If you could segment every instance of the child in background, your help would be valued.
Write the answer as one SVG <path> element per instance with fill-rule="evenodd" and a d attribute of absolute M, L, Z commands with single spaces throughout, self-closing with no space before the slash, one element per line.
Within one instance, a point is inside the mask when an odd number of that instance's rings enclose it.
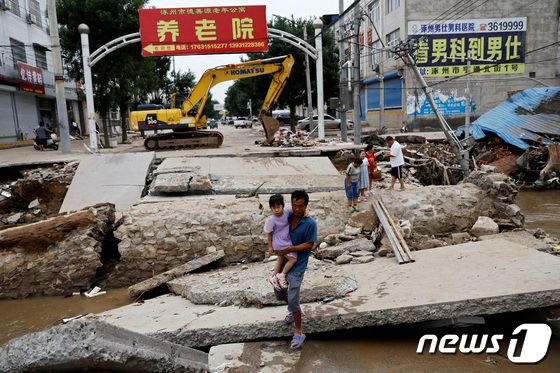
<path fill-rule="evenodd" d="M 268 236 L 268 248 L 271 255 L 276 251 L 281 251 L 293 245 L 289 233 L 289 223 L 288 219 L 291 212 L 291 207 L 285 207 L 283 196 L 279 194 L 275 194 L 270 197 L 269 201 L 269 205 L 272 211 L 273 215 L 267 218 L 264 227 L 264 231 Z M 286 280 L 286 274 L 290 271 L 297 261 L 297 252 L 289 252 L 284 256 L 278 255 L 275 265 L 274 274 L 269 280 L 275 289 L 280 290 L 280 288 L 287 288 L 288 284 Z M 282 267 L 285 258 L 288 262 Z"/>
<path fill-rule="evenodd" d="M 358 201 L 358 188 L 360 180 L 360 167 L 362 163 L 362 159 L 357 156 L 352 163 L 348 165 L 346 172 L 346 176 L 344 184 L 346 194 L 348 202 L 348 208 L 350 212 L 355 212 L 359 211 L 357 207 Z"/>
<path fill-rule="evenodd" d="M 368 144 L 366 147 L 366 156 L 368 160 L 368 171 L 369 187 L 370 192 L 372 188 L 372 182 L 374 178 L 374 173 L 376 166 L 375 156 L 372 144 Z M 370 194 L 371 196 L 371 191 Z"/>
<path fill-rule="evenodd" d="M 365 151 L 360 151 L 360 158 L 362 162 L 360 166 L 360 174 L 359 191 L 359 195 L 358 202 L 363 202 L 367 200 L 366 195 L 366 191 L 369 185 L 368 166 L 368 160 Z"/>

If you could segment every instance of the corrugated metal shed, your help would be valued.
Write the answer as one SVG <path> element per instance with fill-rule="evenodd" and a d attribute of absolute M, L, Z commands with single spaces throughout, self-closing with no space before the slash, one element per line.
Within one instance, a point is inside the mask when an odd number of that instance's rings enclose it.
<path fill-rule="evenodd" d="M 545 102 L 559 99 L 560 87 L 547 87 L 527 89 L 517 93 L 488 112 L 484 114 L 471 124 L 470 131 L 473 138 L 477 140 L 486 136 L 485 132 L 494 133 L 504 141 L 521 149 L 526 149 L 530 145 L 525 141 L 532 141 L 546 143 L 550 143 L 550 141 L 541 137 L 542 134 L 556 136 L 560 136 L 560 112 L 551 114 L 535 113 L 535 109 Z M 457 136 L 462 136 L 465 126 L 460 126 L 456 131 Z"/>

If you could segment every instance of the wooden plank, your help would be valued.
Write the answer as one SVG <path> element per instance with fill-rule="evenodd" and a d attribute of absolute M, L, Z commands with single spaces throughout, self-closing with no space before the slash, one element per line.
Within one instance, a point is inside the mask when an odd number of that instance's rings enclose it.
<path fill-rule="evenodd" d="M 404 250 L 404 257 L 406 262 L 413 262 L 415 261 L 406 242 L 400 233 L 400 232 L 394 221 L 391 216 L 388 212 L 385 206 L 382 201 L 379 201 L 380 205 L 386 215 L 389 222 L 393 228 L 399 242 L 401 246 Z"/>
<path fill-rule="evenodd" d="M 187 263 L 179 266 L 138 283 L 129 287 L 128 292 L 129 297 L 135 299 L 141 298 L 143 294 L 164 284 L 176 278 L 183 276 L 188 273 L 214 262 L 226 256 L 223 250 L 220 250 L 213 253 L 211 253 L 200 258 L 193 259 Z"/>
<path fill-rule="evenodd" d="M 390 224 L 387 220 L 387 218 L 381 207 L 378 201 L 373 201 L 372 205 L 378 217 L 391 244 L 392 249 L 400 265 L 405 262 L 402 250 Z"/>

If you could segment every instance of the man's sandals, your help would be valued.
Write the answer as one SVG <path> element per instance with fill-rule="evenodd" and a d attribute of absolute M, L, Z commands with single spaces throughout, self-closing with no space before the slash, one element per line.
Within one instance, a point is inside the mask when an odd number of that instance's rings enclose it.
<path fill-rule="evenodd" d="M 304 342 L 306 337 L 304 333 L 303 335 L 299 336 L 300 335 L 294 335 L 290 346 L 291 349 L 297 349 L 301 348 Z"/>

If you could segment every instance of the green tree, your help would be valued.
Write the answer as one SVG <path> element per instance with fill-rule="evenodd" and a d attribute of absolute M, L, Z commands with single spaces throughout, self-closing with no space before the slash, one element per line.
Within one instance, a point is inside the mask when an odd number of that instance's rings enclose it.
<path fill-rule="evenodd" d="M 281 40 L 272 39 L 267 53 L 254 53 L 248 54 L 248 59 L 253 60 L 280 56 L 290 54 L 294 55 L 295 61 L 290 77 L 278 102 L 279 107 L 289 107 L 292 119 L 291 128 L 295 129 L 295 108 L 299 105 L 306 105 L 307 101 L 305 67 L 305 55 L 301 50 Z M 225 106 L 231 111 L 243 111 L 249 98 L 255 103 L 262 103 L 270 84 L 270 76 L 264 76 L 251 79 L 237 80 L 228 90 L 226 94 Z M 338 50 L 335 44 L 333 33 L 325 28 L 322 33 L 323 47 L 324 98 L 338 96 Z M 303 29 L 307 27 L 308 43 L 315 46 L 313 21 L 300 19 L 294 20 L 289 20 L 281 18 L 276 18 L 267 25 L 269 27 L 285 31 L 303 39 Z M 314 60 L 310 58 L 310 65 L 312 89 L 316 86 L 316 70 Z M 317 107 L 315 90 L 313 94 L 314 106 Z"/>
<path fill-rule="evenodd" d="M 130 105 L 141 100 L 164 85 L 167 72 L 169 68 L 169 58 L 164 57 L 154 58 L 142 58 L 140 44 L 134 44 L 119 49 L 109 54 L 93 67 L 92 74 L 95 97 L 95 105 L 102 118 L 106 145 L 108 145 L 107 117 L 110 111 L 120 107 L 123 118 L 122 125 L 123 141 L 126 141 L 126 116 Z M 84 23 L 90 27 L 89 39 L 92 52 L 113 39 L 139 30 L 138 14 L 137 10 L 147 4 L 148 0 L 57 0 L 57 10 L 60 27 L 60 39 L 70 76 L 79 80 L 83 75 L 81 60 L 81 52 L 80 35 L 77 30 L 79 24 Z"/>

